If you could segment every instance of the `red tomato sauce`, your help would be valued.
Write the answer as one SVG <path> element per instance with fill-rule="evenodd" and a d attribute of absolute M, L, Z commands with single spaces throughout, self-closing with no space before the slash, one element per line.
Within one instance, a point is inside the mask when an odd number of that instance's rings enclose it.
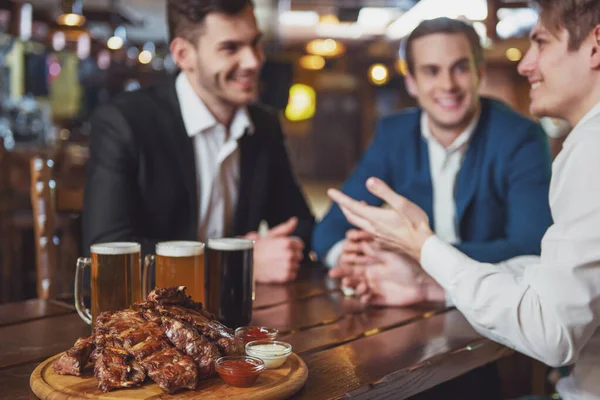
<path fill-rule="evenodd" d="M 240 387 L 249 387 L 256 381 L 264 367 L 264 365 L 260 365 L 250 360 L 240 359 L 236 360 L 230 360 L 224 361 L 216 366 L 216 370 L 224 381 L 231 386 Z"/>
<path fill-rule="evenodd" d="M 253 327 L 247 331 L 242 334 L 242 337 L 245 342 L 249 342 L 251 341 L 270 338 L 269 332 L 258 327 Z"/>

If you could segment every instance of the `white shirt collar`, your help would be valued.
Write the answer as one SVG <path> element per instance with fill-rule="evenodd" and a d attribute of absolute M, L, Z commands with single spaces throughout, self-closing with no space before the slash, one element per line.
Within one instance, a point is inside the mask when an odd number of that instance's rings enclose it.
<path fill-rule="evenodd" d="M 578 140 L 580 136 L 583 137 L 587 131 L 593 132 L 591 133 L 595 135 L 597 132 L 597 127 L 591 130 L 585 129 L 585 125 L 593 118 L 600 115 L 600 102 L 587 112 L 585 116 L 581 119 L 569 134 L 563 145 L 563 148 L 570 143 L 574 143 Z"/>
<path fill-rule="evenodd" d="M 176 91 L 184 124 L 189 137 L 206 132 L 219 124 L 203 102 L 193 89 L 185 73 L 181 72 L 176 79 Z M 246 107 L 240 107 L 235 114 L 230 127 L 231 138 L 234 140 L 241 138 L 244 134 L 254 134 L 254 127 Z"/>
<path fill-rule="evenodd" d="M 464 147 L 470 140 L 474 133 L 478 123 L 481 111 L 479 110 L 467 127 L 454 141 L 449 147 L 445 149 L 447 153 L 451 153 L 460 149 Z M 432 134 L 429 128 L 429 119 L 426 112 L 422 110 L 420 122 L 421 135 L 427 142 L 434 141 L 439 144 L 439 143 Z"/>

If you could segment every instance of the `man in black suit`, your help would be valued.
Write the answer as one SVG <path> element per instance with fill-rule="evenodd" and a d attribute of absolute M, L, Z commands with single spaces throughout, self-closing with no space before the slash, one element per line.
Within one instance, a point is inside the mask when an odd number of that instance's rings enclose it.
<path fill-rule="evenodd" d="M 256 104 L 259 76 L 264 58 L 251 0 L 167 0 L 171 53 L 181 72 L 158 85 L 119 96 L 109 104 L 100 108 L 92 118 L 91 154 L 87 174 L 84 211 L 84 243 L 87 249 L 93 242 L 136 241 L 141 243 L 143 254 L 153 253 L 156 242 L 168 240 L 206 240 L 211 237 L 242 236 L 255 239 L 255 278 L 263 282 L 284 282 L 293 280 L 309 242 L 314 220 L 292 171 L 285 147 L 281 127 L 276 114 Z M 264 237 L 255 234 L 261 220 L 266 220 L 272 228 Z"/>

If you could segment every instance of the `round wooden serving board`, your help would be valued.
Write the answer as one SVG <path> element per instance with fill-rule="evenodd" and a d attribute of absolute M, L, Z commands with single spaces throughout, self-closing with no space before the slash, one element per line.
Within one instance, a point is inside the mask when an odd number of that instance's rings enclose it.
<path fill-rule="evenodd" d="M 280 369 L 265 370 L 251 388 L 237 388 L 227 385 L 218 377 L 202 381 L 195 391 L 186 390 L 170 395 L 166 394 L 155 384 L 148 379 L 142 386 L 135 388 L 118 389 L 108 393 L 104 393 L 98 389 L 97 379 L 93 375 L 93 368 L 88 365 L 81 377 L 57 375 L 51 365 L 61 354 L 52 357 L 40 364 L 33 372 L 30 379 L 30 386 L 36 396 L 44 400 L 75 399 L 122 399 L 126 400 L 155 399 L 240 399 L 248 400 L 259 399 L 271 399 L 276 400 L 288 398 L 302 388 L 308 376 L 308 368 L 301 358 L 292 353 Z"/>

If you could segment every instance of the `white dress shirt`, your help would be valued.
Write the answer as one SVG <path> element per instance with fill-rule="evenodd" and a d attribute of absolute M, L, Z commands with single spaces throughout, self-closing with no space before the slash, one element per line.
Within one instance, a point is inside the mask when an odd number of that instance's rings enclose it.
<path fill-rule="evenodd" d="M 547 231 L 542 241 L 540 263 L 527 265 L 521 257 L 496 265 L 476 262 L 435 236 L 428 239 L 422 248 L 421 263 L 426 272 L 442 285 L 457 307 L 481 334 L 552 366 L 575 364 L 572 374 L 559 382 L 557 389 L 564 399 L 600 399 L 600 279 L 600 129 L 600 103 L 583 118 L 566 139 L 563 150 L 554 161 L 549 200 L 554 223 Z"/>
<path fill-rule="evenodd" d="M 185 73 L 180 73 L 176 80 L 176 90 L 184 125 L 189 136 L 194 138 L 197 184 L 199 206 L 199 221 L 198 240 L 205 242 L 210 238 L 218 238 L 228 234 L 232 224 L 238 198 L 240 171 L 240 157 L 238 145 L 238 140 L 245 134 L 252 134 L 254 129 L 246 108 L 241 108 L 236 112 L 229 129 L 217 121 L 197 94 L 192 87 Z"/>
<path fill-rule="evenodd" d="M 420 123 L 421 134 L 428 146 L 430 171 L 433 193 L 433 202 L 434 230 L 441 239 L 452 244 L 460 244 L 460 238 L 456 213 L 455 191 L 456 179 L 459 172 L 471 138 L 479 120 L 479 113 L 475 116 L 469 125 L 454 141 L 449 147 L 445 148 L 431 133 L 429 126 L 429 119 L 426 113 L 422 111 Z M 333 246 L 327 254 L 324 261 L 326 266 L 333 268 L 337 263 L 342 253 L 345 240 L 341 240 Z"/>

